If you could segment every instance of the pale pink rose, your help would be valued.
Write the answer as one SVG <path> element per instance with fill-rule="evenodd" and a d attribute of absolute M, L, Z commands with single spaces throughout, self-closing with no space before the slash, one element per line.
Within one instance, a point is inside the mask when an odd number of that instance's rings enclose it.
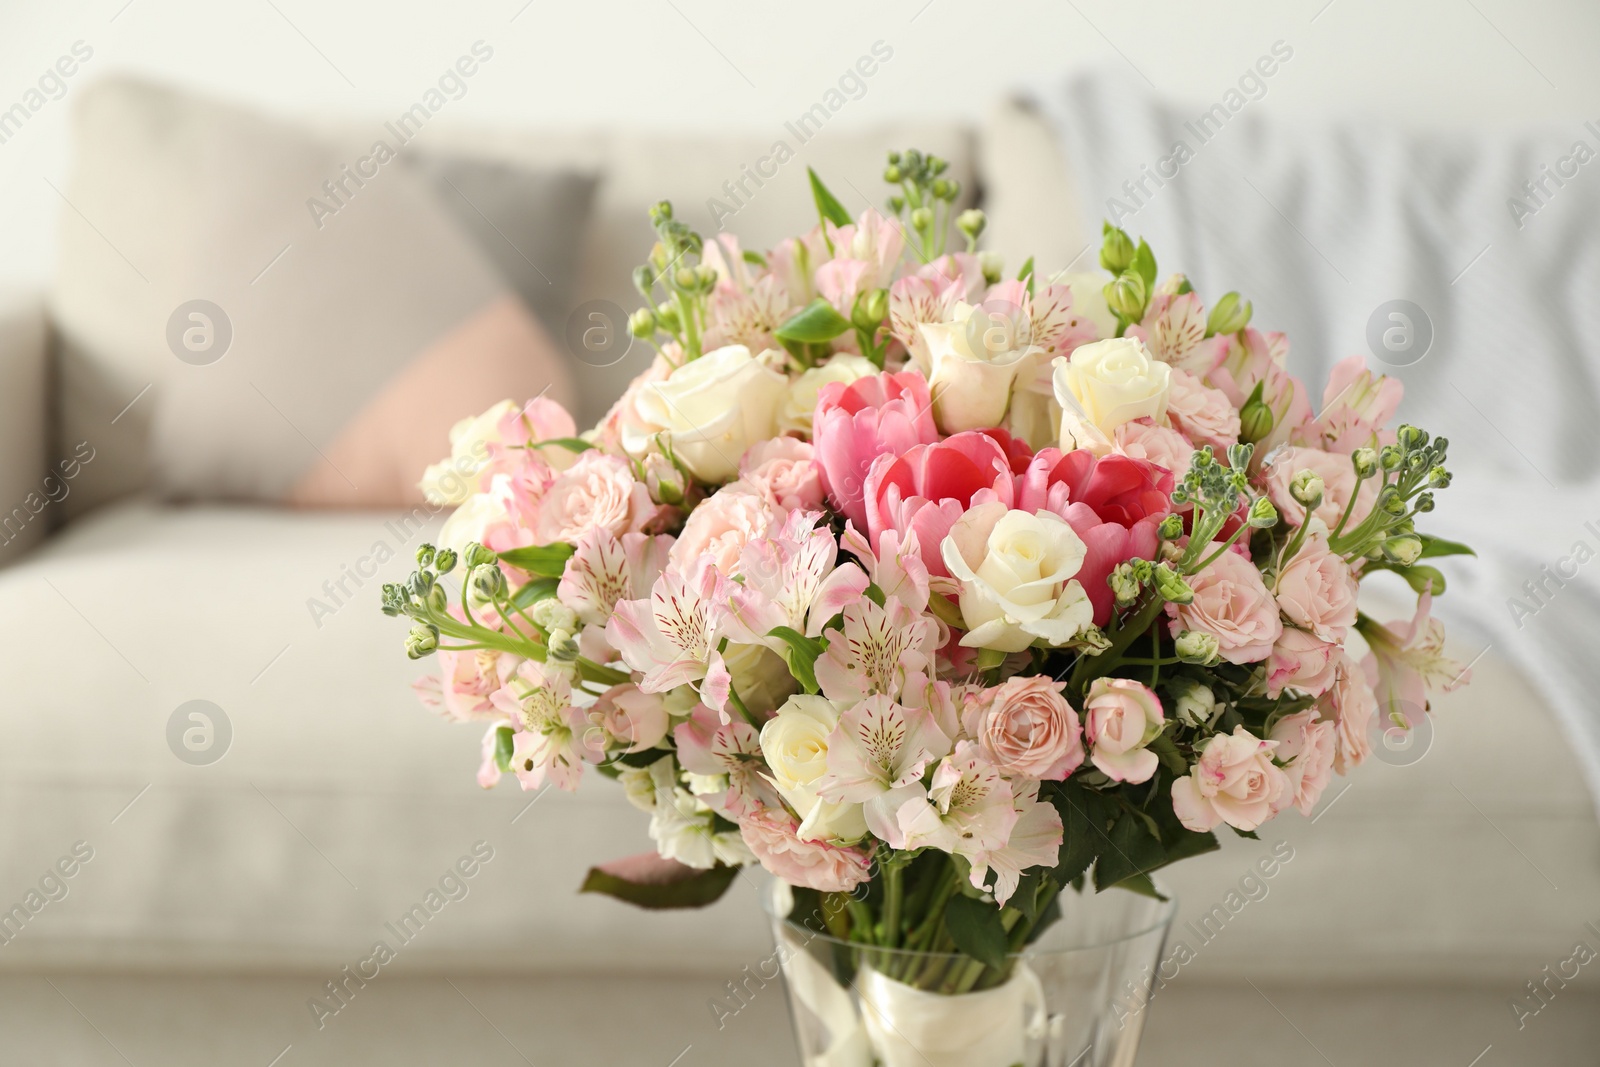
<path fill-rule="evenodd" d="M 1168 427 L 1156 425 L 1146 418 L 1120 424 L 1113 433 L 1113 453 L 1149 462 L 1170 471 L 1180 482 L 1188 470 L 1196 447 L 1181 433 Z"/>
<path fill-rule="evenodd" d="M 1332 370 L 1324 392 L 1323 409 L 1314 420 L 1301 427 L 1292 439 L 1298 444 L 1308 444 L 1338 454 L 1348 454 L 1356 448 L 1374 447 L 1393 442 L 1394 434 L 1385 428 L 1394 415 L 1403 396 L 1404 388 L 1400 381 L 1381 375 L 1374 376 L 1358 354 L 1339 361 Z"/>
<path fill-rule="evenodd" d="M 760 808 L 740 819 L 739 826 L 744 842 L 766 870 L 789 884 L 832 893 L 850 892 L 871 878 L 871 855 L 864 850 L 802 840 L 798 834 L 799 823 L 784 809 Z"/>
<path fill-rule="evenodd" d="M 1220 656 L 1230 663 L 1247 664 L 1266 660 L 1283 632 L 1277 603 L 1262 581 L 1260 573 L 1249 559 L 1234 552 L 1224 552 L 1201 572 L 1187 579 L 1195 595 L 1188 605 L 1166 604 L 1166 610 L 1173 619 L 1173 634 L 1186 629 L 1217 637 Z"/>
<path fill-rule="evenodd" d="M 1351 457 L 1306 447 L 1292 446 L 1278 450 L 1263 467 L 1268 497 L 1289 525 L 1300 526 L 1305 520 L 1305 509 L 1293 496 L 1289 488 L 1301 470 L 1311 470 L 1324 482 L 1324 502 L 1312 513 L 1332 531 L 1337 525 L 1354 492 L 1356 500 L 1346 524 L 1346 530 L 1353 529 L 1371 512 L 1377 493 L 1377 479 L 1370 478 L 1360 483 L 1359 490 Z"/>
<path fill-rule="evenodd" d="M 1334 655 L 1334 681 L 1318 698 L 1316 706 L 1325 719 L 1330 719 L 1336 726 L 1335 770 L 1342 775 L 1362 763 L 1371 751 L 1370 727 L 1377 712 L 1376 698 L 1360 664 L 1341 648 Z"/>
<path fill-rule="evenodd" d="M 669 723 L 668 714 L 661 695 L 643 693 L 634 683 L 623 683 L 608 689 L 587 711 L 587 718 L 600 733 L 598 737 L 586 737 L 586 747 L 597 750 L 600 756 L 613 744 L 621 744 L 626 752 L 636 753 L 656 747 L 667 734 Z"/>
<path fill-rule="evenodd" d="M 647 487 L 634 479 L 628 462 L 622 458 L 591 450 L 583 454 L 575 464 L 552 484 L 539 504 L 535 531 L 537 544 L 573 543 L 591 529 L 604 529 L 616 536 L 643 530 L 656 515 L 657 507 L 650 499 Z"/>
<path fill-rule="evenodd" d="M 681 570 L 701 555 L 710 553 L 716 568 L 725 575 L 732 575 L 737 568 L 740 555 L 747 542 L 764 537 L 781 521 L 782 515 L 775 506 L 760 496 L 730 484 L 716 492 L 693 511 L 669 553 L 669 566 Z"/>
<path fill-rule="evenodd" d="M 777 437 L 753 445 L 740 460 L 739 480 L 728 487 L 741 486 L 786 511 L 811 511 L 820 509 L 825 495 L 822 485 L 820 470 L 814 461 L 814 450 L 811 444 L 793 437 Z"/>
<path fill-rule="evenodd" d="M 1295 805 L 1303 815 L 1310 815 L 1332 778 L 1336 746 L 1336 727 L 1332 721 L 1318 719 L 1319 713 L 1314 707 L 1282 718 L 1272 729 L 1269 738 L 1279 743 L 1274 755 L 1285 764 L 1283 770 L 1287 777 Z"/>
<path fill-rule="evenodd" d="M 1171 791 L 1174 810 L 1183 826 L 1195 832 L 1209 832 L 1224 822 L 1239 830 L 1252 832 L 1294 801 L 1294 791 L 1286 774 L 1273 763 L 1272 756 L 1279 742 L 1257 738 L 1241 725 L 1231 734 L 1218 734 L 1206 741 L 1189 775 L 1174 780 Z"/>
<path fill-rule="evenodd" d="M 1179 431 L 1196 447 L 1209 444 L 1219 456 L 1231 445 L 1237 442 L 1241 430 L 1238 411 L 1222 391 L 1205 385 L 1199 378 L 1175 366 L 1171 375 L 1168 398 L 1167 417 L 1173 428 Z"/>
<path fill-rule="evenodd" d="M 1333 657 L 1339 645 L 1321 640 L 1312 634 L 1291 626 L 1286 626 L 1274 647 L 1268 663 L 1268 696 L 1275 698 L 1286 688 L 1291 687 L 1312 695 L 1321 695 L 1334 681 Z"/>
<path fill-rule="evenodd" d="M 1306 539 L 1294 557 L 1278 574 L 1275 591 L 1278 605 L 1284 616 L 1297 626 L 1328 642 L 1341 642 L 1357 617 L 1357 581 L 1343 558 L 1331 552 L 1324 537 L 1312 536 Z"/>
<path fill-rule="evenodd" d="M 1148 781 L 1158 770 L 1158 757 L 1144 746 L 1161 730 L 1165 720 L 1161 701 L 1151 689 L 1132 679 L 1101 677 L 1092 683 L 1085 699 L 1085 736 L 1091 747 L 1090 758 L 1095 767 L 1115 781 L 1137 784 Z"/>
<path fill-rule="evenodd" d="M 1053 781 L 1064 781 L 1084 760 L 1079 717 L 1063 696 L 1064 684 L 1046 676 L 1016 676 L 992 688 L 966 692 L 963 716 L 966 732 L 976 739 L 984 759 L 1006 774 Z"/>

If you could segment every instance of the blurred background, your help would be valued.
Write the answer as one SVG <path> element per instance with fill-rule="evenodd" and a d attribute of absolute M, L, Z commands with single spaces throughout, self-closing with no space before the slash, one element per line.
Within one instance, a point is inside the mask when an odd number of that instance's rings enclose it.
<path fill-rule="evenodd" d="M 658 198 L 706 234 L 724 228 L 757 250 L 814 223 L 804 170 L 815 166 L 854 213 L 881 201 L 884 151 L 915 146 L 944 155 L 992 222 L 984 244 L 1009 262 L 1088 271 L 1108 213 L 1211 300 L 1234 288 L 1255 302 L 1255 325 L 1290 333 L 1292 371 L 1314 384 L 1352 352 L 1407 383 L 1404 416 L 1451 437 L 1460 464 L 1438 532 L 1477 543 L 1482 557 L 1448 568 L 1453 654 L 1474 664 L 1474 684 L 1437 702 L 1431 730 L 1407 748 L 1386 747 L 1308 820 L 1292 816 L 1170 874 L 1193 961 L 1152 1002 L 1143 1064 L 1593 1064 L 1600 1033 L 1599 715 L 1593 698 L 1600 504 L 1594 481 L 1600 419 L 1600 203 L 1590 162 L 1600 150 L 1600 8 L 1565 0 L 961 4 L 948 0 L 756 6 L 711 0 L 394 2 L 281 0 L 13 0 L 0 25 L 0 760 L 0 1061 L 32 1064 L 607 1063 L 646 1067 L 795 1061 L 782 993 L 751 973 L 772 951 L 751 883 L 707 913 L 648 915 L 575 891 L 587 866 L 646 847 L 644 819 L 614 790 L 527 794 L 476 787 L 479 735 L 417 706 L 401 625 L 378 614 L 378 594 L 445 518 L 414 486 L 457 418 L 548 390 L 591 424 L 648 360 L 620 329 Z M 1368 607 L 1385 620 L 1411 610 L 1396 587 Z M 1381 342 L 1398 311 L 1415 337 L 1398 347 Z M 599 324 L 613 339 L 597 348 L 575 340 Z"/>

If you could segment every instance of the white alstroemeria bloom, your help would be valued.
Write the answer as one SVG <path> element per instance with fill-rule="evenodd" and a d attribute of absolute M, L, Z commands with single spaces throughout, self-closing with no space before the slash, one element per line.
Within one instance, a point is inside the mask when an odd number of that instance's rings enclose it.
<path fill-rule="evenodd" d="M 867 698 L 845 711 L 827 739 L 827 774 L 819 780 L 819 795 L 827 801 L 862 804 L 867 828 L 894 848 L 906 847 L 898 813 L 903 804 L 918 802 L 924 795 L 920 782 L 927 764 L 949 752 L 951 741 L 939 728 L 931 711 L 903 707 L 881 693 Z"/>
<path fill-rule="evenodd" d="M 907 804 L 898 813 L 907 849 L 929 846 L 970 858 L 1003 850 L 1018 819 L 1011 787 L 996 768 L 984 761 L 975 742 L 963 741 L 956 745 L 954 753 L 941 761 L 935 769 L 926 800 Z"/>
<path fill-rule="evenodd" d="M 1024 871 L 1035 866 L 1055 866 L 1065 832 L 1060 816 L 1053 804 L 1039 802 L 1037 797 L 1039 782 L 1027 779 L 1014 779 L 1011 784 L 1017 818 L 1004 845 L 997 849 L 978 851 L 969 857 L 972 862 L 971 885 L 992 892 L 1003 906 L 1016 890 Z M 992 885 L 989 878 L 991 871 L 994 876 Z"/>

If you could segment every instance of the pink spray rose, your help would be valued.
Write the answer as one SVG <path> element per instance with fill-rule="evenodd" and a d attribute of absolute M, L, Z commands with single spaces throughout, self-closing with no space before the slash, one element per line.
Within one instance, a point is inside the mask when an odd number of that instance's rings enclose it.
<path fill-rule="evenodd" d="M 1287 775 L 1273 763 L 1272 756 L 1279 742 L 1257 738 L 1241 725 L 1231 735 L 1217 734 L 1204 743 L 1198 762 L 1191 767 L 1191 773 L 1172 782 L 1172 805 L 1182 825 L 1195 832 L 1209 832 L 1224 822 L 1239 830 L 1252 832 L 1294 801 L 1294 791 Z"/>
<path fill-rule="evenodd" d="M 897 456 L 883 455 L 874 461 L 866 477 L 866 526 L 873 549 L 881 554 L 880 541 L 884 531 L 893 529 L 900 534 L 902 544 L 915 537 L 924 562 L 932 575 L 947 576 L 939 546 L 956 522 L 974 506 L 996 500 L 1010 508 L 1015 491 L 1010 457 L 1006 448 L 992 435 L 974 431 L 957 434 L 941 442 L 916 445 Z"/>
<path fill-rule="evenodd" d="M 1283 770 L 1287 777 L 1295 805 L 1303 815 L 1310 815 L 1332 778 L 1336 741 L 1336 728 L 1333 722 L 1319 719 L 1319 712 L 1313 707 L 1281 719 L 1271 730 L 1270 739 L 1279 743 L 1274 755 L 1285 764 Z"/>
<path fill-rule="evenodd" d="M 732 575 L 736 569 L 742 550 L 748 542 L 764 537 L 781 522 L 782 516 L 777 507 L 759 495 L 734 483 L 720 489 L 692 511 L 681 533 L 669 552 L 669 566 L 681 569 L 703 554 L 710 553 L 717 569 L 725 575 Z"/>
<path fill-rule="evenodd" d="M 1091 747 L 1090 758 L 1095 767 L 1115 781 L 1136 784 L 1146 782 L 1155 774 L 1159 764 L 1157 756 L 1146 747 L 1164 725 L 1164 713 L 1159 698 L 1151 689 L 1132 679 L 1103 677 L 1093 681 L 1085 699 L 1085 736 Z"/>
<path fill-rule="evenodd" d="M 1180 479 L 1187 473 L 1195 451 L 1194 445 L 1181 433 L 1169 427 L 1157 425 L 1145 418 L 1122 423 L 1113 432 L 1113 451 L 1117 454 L 1148 462 L 1171 472 L 1175 479 Z"/>
<path fill-rule="evenodd" d="M 1292 626 L 1285 626 L 1281 636 L 1274 646 L 1268 664 L 1268 696 L 1275 698 L 1286 688 L 1291 687 L 1312 695 L 1321 695 L 1334 681 L 1333 655 L 1340 647 L 1333 643 L 1321 640 L 1312 634 Z"/>
<path fill-rule="evenodd" d="M 1347 521 L 1346 530 L 1354 528 L 1371 512 L 1377 493 L 1376 479 L 1366 479 L 1358 484 L 1351 457 L 1302 446 L 1290 446 L 1277 451 L 1263 467 L 1268 497 L 1289 524 L 1297 526 L 1305 522 L 1305 509 L 1293 496 L 1290 490 L 1293 481 L 1302 470 L 1309 470 L 1318 476 L 1324 484 L 1323 503 L 1312 513 L 1332 531 L 1337 525 L 1354 492 L 1356 501 Z"/>
<path fill-rule="evenodd" d="M 1064 518 L 1086 544 L 1086 557 L 1076 576 L 1094 607 L 1094 624 L 1103 626 L 1110 618 L 1115 601 L 1106 579 L 1117 564 L 1131 558 L 1154 558 L 1159 546 L 1157 528 L 1170 509 L 1169 496 L 1174 484 L 1172 474 L 1141 460 L 1115 455 L 1098 458 L 1084 449 L 1065 453 L 1048 447 L 1037 453 L 1017 480 L 1015 508 L 1030 512 L 1048 510 Z"/>
<path fill-rule="evenodd" d="M 836 509 L 860 529 L 867 528 L 866 478 L 869 467 L 879 455 L 900 456 L 918 444 L 931 444 L 940 438 L 933 419 L 927 382 L 920 373 L 910 371 L 869 376 L 849 383 L 831 382 L 821 388 L 813 417 L 813 438 L 823 486 Z"/>
<path fill-rule="evenodd" d="M 572 543 L 592 528 L 604 529 L 616 536 L 642 530 L 655 519 L 658 507 L 650 499 L 647 487 L 634 479 L 627 460 L 592 450 L 584 453 L 572 467 L 555 480 L 539 502 L 536 526 L 536 544 Z"/>
<path fill-rule="evenodd" d="M 742 818 L 739 824 L 743 840 L 765 869 L 790 884 L 827 892 L 850 892 L 871 877 L 870 854 L 860 849 L 802 840 L 798 834 L 799 823 L 784 809 L 763 807 Z"/>
<path fill-rule="evenodd" d="M 1052 781 L 1064 781 L 1084 760 L 1079 717 L 1062 694 L 1065 685 L 1046 676 L 1025 676 L 1017 675 L 994 687 L 966 693 L 963 719 L 967 733 L 976 739 L 984 759 L 1006 774 Z"/>
<path fill-rule="evenodd" d="M 1166 604 L 1174 634 L 1185 629 L 1216 636 L 1221 657 L 1230 663 L 1247 664 L 1267 659 L 1282 633 L 1282 624 L 1277 603 L 1262 581 L 1260 573 L 1249 559 L 1233 552 L 1224 552 L 1197 575 L 1189 577 L 1188 582 L 1194 593 L 1193 600 L 1187 605 Z"/>
<path fill-rule="evenodd" d="M 623 683 L 608 689 L 586 712 L 592 726 L 585 738 L 585 747 L 596 751 L 596 762 L 610 744 L 621 744 L 628 753 L 642 752 L 655 747 L 667 734 L 669 722 L 668 714 L 661 695 L 643 693 L 634 683 Z"/>
<path fill-rule="evenodd" d="M 733 485 L 744 487 L 785 511 L 812 511 L 820 509 L 824 496 L 820 470 L 814 461 L 814 445 L 791 437 L 777 437 L 753 445 L 741 459 L 739 477 Z"/>
<path fill-rule="evenodd" d="M 1325 642 L 1341 642 L 1357 615 L 1357 581 L 1344 559 L 1330 551 L 1325 537 L 1313 536 L 1307 538 L 1292 560 L 1280 572 L 1276 581 L 1275 592 L 1278 604 L 1284 616 L 1297 626 Z"/>
<path fill-rule="evenodd" d="M 1167 415 L 1169 422 L 1196 447 L 1209 444 L 1219 456 L 1231 445 L 1237 442 L 1241 429 L 1238 411 L 1222 391 L 1205 385 L 1201 379 L 1175 367 L 1169 385 Z"/>
<path fill-rule="evenodd" d="M 1339 774 L 1344 774 L 1364 761 L 1371 751 L 1370 729 L 1377 712 L 1377 700 L 1361 666 L 1341 648 L 1333 654 L 1334 678 L 1328 689 L 1318 697 L 1316 706 L 1324 717 L 1336 725 L 1336 739 L 1334 767 Z"/>

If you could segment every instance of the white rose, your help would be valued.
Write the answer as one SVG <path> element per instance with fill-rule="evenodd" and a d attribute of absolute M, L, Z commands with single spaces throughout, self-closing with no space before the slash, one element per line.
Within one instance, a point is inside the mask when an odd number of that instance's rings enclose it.
<path fill-rule="evenodd" d="M 1104 287 L 1111 279 L 1108 274 L 1095 272 L 1071 272 L 1063 271 L 1049 279 L 1051 285 L 1066 285 L 1071 290 L 1073 314 L 1087 318 L 1095 325 L 1097 337 L 1104 338 L 1113 337 L 1117 328 L 1117 320 L 1104 299 Z"/>
<path fill-rule="evenodd" d="M 638 423 L 623 427 L 623 446 L 629 453 L 640 457 L 650 449 L 654 436 L 663 433 L 674 453 L 698 479 L 717 485 L 736 477 L 739 460 L 748 446 L 776 435 L 776 408 L 787 392 L 787 379 L 739 344 L 713 350 L 673 371 L 666 379 L 643 384 L 634 400 Z"/>
<path fill-rule="evenodd" d="M 823 386 L 831 382 L 849 383 L 879 372 L 874 364 L 863 356 L 852 354 L 839 354 L 824 365 L 807 370 L 791 383 L 777 413 L 777 428 L 779 433 L 800 432 L 809 437 L 813 427 L 813 416 L 819 394 Z"/>
<path fill-rule="evenodd" d="M 459 555 L 464 553 L 466 546 L 472 542 L 481 542 L 489 526 L 506 520 L 508 516 L 503 497 L 496 492 L 474 494 L 458 507 L 443 524 L 438 537 L 438 547 L 453 550 Z"/>
<path fill-rule="evenodd" d="M 1050 645 L 1061 646 L 1093 622 L 1093 606 L 1076 577 L 1086 555 L 1086 545 L 1066 522 L 1049 511 L 1035 514 L 1007 509 L 1003 503 L 993 502 L 970 509 L 951 530 L 940 546 L 946 568 L 961 585 L 959 605 L 967 632 L 961 645 L 1018 653 L 1040 640 Z"/>
<path fill-rule="evenodd" d="M 1002 425 L 1019 372 L 1031 371 L 1035 357 L 1043 351 L 1030 343 L 1031 327 L 1023 311 L 995 302 L 978 306 L 959 304 L 950 323 L 921 323 L 919 330 L 930 361 L 929 387 L 935 421 L 941 431 L 950 434 Z"/>
<path fill-rule="evenodd" d="M 778 792 L 803 820 L 797 834 L 804 840 L 858 841 L 868 830 L 860 803 L 830 803 L 817 798 L 817 784 L 827 770 L 828 737 L 837 726 L 843 706 L 821 696 L 797 695 L 790 698 L 762 728 L 760 736 L 761 749 Z"/>
<path fill-rule="evenodd" d="M 509 399 L 498 403 L 480 415 L 459 420 L 449 431 L 451 453 L 450 458 L 426 468 L 419 485 L 429 502 L 438 505 L 460 505 L 479 489 L 477 475 L 489 462 L 488 444 L 502 441 L 499 425 L 502 419 L 519 408 Z"/>
<path fill-rule="evenodd" d="M 1165 418 L 1171 367 L 1153 358 L 1140 339 L 1125 337 L 1099 341 L 1076 348 L 1071 355 L 1054 359 L 1053 387 L 1056 398 L 1063 410 L 1060 447 L 1065 451 L 1083 446 L 1104 452 L 1116 427 L 1135 419 L 1148 418 L 1159 425 Z"/>

